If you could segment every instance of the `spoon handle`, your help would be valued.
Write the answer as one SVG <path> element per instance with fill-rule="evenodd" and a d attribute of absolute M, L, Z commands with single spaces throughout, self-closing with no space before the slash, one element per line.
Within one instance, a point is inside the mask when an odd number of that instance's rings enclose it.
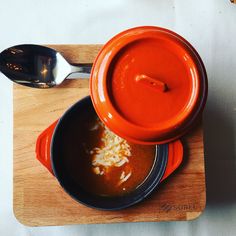
<path fill-rule="evenodd" d="M 76 72 L 71 74 L 67 77 L 66 76 L 66 80 L 69 79 L 90 79 L 90 75 L 91 74 L 87 73 Z"/>
<path fill-rule="evenodd" d="M 67 78 L 65 79 L 76 79 L 80 78 L 85 79 L 89 79 L 90 77 L 91 70 L 92 66 L 92 64 L 79 64 L 75 66 L 74 65 L 70 65 L 71 67 L 71 72 Z"/>
<path fill-rule="evenodd" d="M 71 67 L 71 73 L 69 74 L 75 73 L 79 73 L 90 74 L 91 72 L 92 64 L 80 64 L 76 65 L 70 65 Z"/>

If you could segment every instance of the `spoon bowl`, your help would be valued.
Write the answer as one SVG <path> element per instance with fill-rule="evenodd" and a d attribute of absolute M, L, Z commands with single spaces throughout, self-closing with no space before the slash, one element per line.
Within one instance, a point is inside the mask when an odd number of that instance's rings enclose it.
<path fill-rule="evenodd" d="M 30 44 L 24 44 L 11 47 L 5 50 L 0 53 L 0 71 L 7 77 L 14 82 L 23 85 L 36 88 L 50 88 L 58 85 L 62 83 L 70 74 L 75 73 L 85 73 L 89 75 L 91 70 L 91 66 L 81 64 L 77 66 L 70 65 L 62 55 L 54 49 L 43 46 Z"/>

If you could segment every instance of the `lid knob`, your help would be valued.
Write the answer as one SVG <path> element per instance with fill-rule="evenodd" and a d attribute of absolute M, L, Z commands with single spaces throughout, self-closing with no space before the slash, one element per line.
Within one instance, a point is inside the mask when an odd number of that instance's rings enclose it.
<path fill-rule="evenodd" d="M 149 87 L 149 88 L 158 90 L 162 92 L 166 92 L 168 89 L 168 88 L 167 84 L 166 84 L 158 79 L 150 77 L 146 75 L 142 74 L 135 76 L 135 81 L 143 84 L 144 85 Z"/>

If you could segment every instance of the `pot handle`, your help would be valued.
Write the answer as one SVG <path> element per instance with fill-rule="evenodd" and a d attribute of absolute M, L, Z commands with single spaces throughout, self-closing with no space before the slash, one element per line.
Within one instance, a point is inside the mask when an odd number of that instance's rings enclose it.
<path fill-rule="evenodd" d="M 54 175 L 52 168 L 50 156 L 50 152 L 51 142 L 54 130 L 58 122 L 58 120 L 57 120 L 41 133 L 38 137 L 36 143 L 36 158 L 48 169 L 50 173 Z M 178 140 L 168 144 L 168 160 L 165 172 L 161 180 L 162 181 L 165 179 L 170 175 L 178 168 L 181 163 L 183 159 L 183 148 L 182 144 L 180 140 Z"/>
<path fill-rule="evenodd" d="M 50 156 L 50 150 L 51 142 L 54 130 L 58 122 L 58 120 L 57 120 L 41 133 L 38 137 L 36 143 L 36 148 L 35 153 L 36 151 L 36 157 L 49 171 L 50 173 L 54 175 L 53 173 Z"/>
<path fill-rule="evenodd" d="M 170 175 L 178 168 L 181 163 L 183 159 L 183 146 L 180 140 L 178 140 L 173 142 L 172 142 L 168 144 L 168 160 L 165 172 L 163 176 L 161 181 L 162 181 L 168 177 Z"/>

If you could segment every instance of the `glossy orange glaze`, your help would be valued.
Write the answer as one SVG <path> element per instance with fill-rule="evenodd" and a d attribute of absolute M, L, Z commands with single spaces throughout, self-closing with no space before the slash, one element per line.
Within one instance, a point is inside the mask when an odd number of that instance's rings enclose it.
<path fill-rule="evenodd" d="M 102 49 L 96 59 L 93 66 L 90 83 L 90 90 L 94 107 L 101 120 L 114 132 L 121 137 L 133 142 L 141 144 L 160 144 L 174 140 L 181 136 L 190 128 L 205 105 L 207 90 L 207 80 L 204 66 L 199 56 L 192 46 L 184 39 L 175 33 L 166 29 L 155 27 L 144 26 L 131 29 L 120 33 L 110 40 Z M 147 79 L 144 82 L 139 80 L 143 76 Z"/>
<path fill-rule="evenodd" d="M 149 128 L 166 127 L 166 122 L 173 123 L 185 114 L 189 112 L 193 106 L 194 101 L 196 101 L 197 90 L 196 87 L 197 74 L 195 72 L 195 66 L 193 62 L 182 48 L 168 40 L 158 39 L 151 39 L 138 40 L 129 44 L 121 50 L 113 60 L 110 69 L 107 80 L 108 86 L 110 88 L 110 95 L 113 105 L 122 117 L 134 124 Z M 168 91 L 164 92 L 158 89 L 150 83 L 150 86 L 146 86 L 138 81 L 136 81 L 136 77 L 141 74 L 148 75 L 154 80 L 159 80 L 167 84 Z"/>

